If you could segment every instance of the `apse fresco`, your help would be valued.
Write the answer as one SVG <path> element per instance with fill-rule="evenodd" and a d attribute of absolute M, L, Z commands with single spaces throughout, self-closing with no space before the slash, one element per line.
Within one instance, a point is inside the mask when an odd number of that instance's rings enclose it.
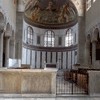
<path fill-rule="evenodd" d="M 25 11 L 25 17 L 26 21 L 27 21 L 31 24 L 38 25 L 36 26 L 41 25 L 55 25 L 55 27 L 61 27 L 59 26 L 66 27 L 68 26 L 66 25 L 74 24 L 72 25 L 76 24 L 77 20 L 77 11 L 74 5 L 71 1 L 67 0 L 51 0 L 53 1 L 47 0 L 32 0 L 34 1 L 30 1 L 26 6 Z"/>

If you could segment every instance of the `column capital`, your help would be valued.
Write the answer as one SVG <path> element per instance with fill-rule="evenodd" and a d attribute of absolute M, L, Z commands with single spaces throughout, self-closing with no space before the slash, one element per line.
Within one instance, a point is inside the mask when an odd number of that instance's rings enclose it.
<path fill-rule="evenodd" d="M 4 33 L 3 32 L 3 30 L 0 30 L 0 34 Z"/>
<path fill-rule="evenodd" d="M 97 42 L 97 40 L 93 40 L 90 42 L 95 43 Z"/>
<path fill-rule="evenodd" d="M 10 39 L 10 36 L 5 36 L 6 39 Z"/>
<path fill-rule="evenodd" d="M 2 29 L 0 29 L 0 34 L 3 34 L 4 32 L 4 30 Z"/>

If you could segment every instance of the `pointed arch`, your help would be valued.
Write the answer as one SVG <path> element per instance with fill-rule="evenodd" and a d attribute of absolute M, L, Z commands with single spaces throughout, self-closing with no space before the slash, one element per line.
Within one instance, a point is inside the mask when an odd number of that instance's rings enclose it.
<path fill-rule="evenodd" d="M 5 33 L 5 37 L 11 37 L 12 35 L 12 28 L 10 24 L 8 22 L 6 25 Z"/>
<path fill-rule="evenodd" d="M 97 40 L 99 36 L 99 29 L 97 27 L 94 31 L 94 36 Z"/>
<path fill-rule="evenodd" d="M 9 31 L 10 29 L 11 28 L 9 23 L 7 23 L 6 26 L 6 31 Z"/>

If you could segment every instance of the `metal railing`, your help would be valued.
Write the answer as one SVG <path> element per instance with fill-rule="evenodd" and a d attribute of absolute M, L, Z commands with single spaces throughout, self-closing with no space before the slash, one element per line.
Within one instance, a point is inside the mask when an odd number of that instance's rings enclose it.
<path fill-rule="evenodd" d="M 69 71 L 65 71 L 61 73 L 63 74 L 58 74 L 62 72 L 58 72 L 57 79 L 57 95 L 63 95 L 61 94 L 65 95 L 69 94 L 67 95 L 72 94 L 88 94 L 88 73 L 81 72 L 73 70 Z"/>

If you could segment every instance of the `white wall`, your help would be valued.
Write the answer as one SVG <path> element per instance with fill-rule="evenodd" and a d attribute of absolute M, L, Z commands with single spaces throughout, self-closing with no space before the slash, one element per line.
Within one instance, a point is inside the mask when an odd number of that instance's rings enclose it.
<path fill-rule="evenodd" d="M 44 46 L 44 41 L 43 43 L 45 32 L 52 29 L 44 29 L 32 26 L 28 24 L 24 21 L 23 22 L 23 39 L 24 43 L 26 40 L 24 40 L 24 33 L 27 29 L 28 26 L 31 26 L 34 32 L 34 45 L 37 45 L 36 41 L 37 43 L 37 36 L 40 36 L 41 38 L 41 42 L 40 46 Z M 62 45 L 61 46 L 65 46 L 65 42 L 66 32 L 68 29 L 59 29 L 53 30 L 55 29 L 51 30 L 55 33 L 55 47 L 58 47 L 59 46 L 58 43 L 58 38 L 61 37 L 62 37 Z M 78 24 L 74 25 L 76 26 L 71 27 L 71 28 L 73 32 L 74 44 L 77 44 L 78 42 Z M 75 43 L 75 39 L 76 37 L 76 41 Z"/>
<path fill-rule="evenodd" d="M 14 4 L 14 0 L 0 0 L 0 6 L 3 12 L 5 17 L 6 17 L 6 23 L 8 23 L 9 21 L 9 23 L 12 27 L 12 28 L 15 32 L 16 28 L 16 4 Z"/>
<path fill-rule="evenodd" d="M 69 52 L 65 51 L 67 52 L 63 52 L 63 57 L 61 56 L 61 52 L 59 52 L 57 58 L 57 62 L 56 61 L 56 52 L 53 52 L 52 55 L 52 63 L 57 63 L 58 62 L 58 66 L 56 67 L 60 68 L 61 66 L 61 58 L 63 61 L 62 67 L 65 69 L 66 69 L 66 67 L 70 69 L 72 67 L 71 64 L 72 62 L 72 64 L 77 63 L 77 56 L 78 55 L 74 56 L 75 55 L 75 51 L 72 52 L 68 51 Z M 41 53 L 40 51 L 36 51 L 37 53 L 36 55 L 35 51 L 27 50 L 23 47 L 22 52 L 22 64 L 31 64 L 32 68 L 36 68 L 34 67 L 40 68 L 40 53 Z M 46 31 L 51 30 L 49 29 L 43 29 L 35 27 L 32 26 L 28 24 L 24 21 L 23 22 L 23 36 L 24 38 L 24 33 L 28 26 L 31 26 L 34 32 L 34 40 L 33 38 L 34 44 L 32 45 L 40 46 L 44 46 L 44 36 Z M 58 38 L 61 37 L 62 37 L 62 45 L 60 47 L 65 47 L 65 41 L 66 31 L 69 29 L 55 29 L 57 30 L 52 30 L 55 34 L 55 47 L 59 47 L 58 43 Z M 76 38 L 76 42 L 75 43 L 74 41 L 74 45 L 78 43 L 78 24 L 76 24 L 76 25 L 72 27 L 74 40 L 75 41 L 75 36 Z M 42 52 L 42 62 L 41 60 L 42 64 L 42 68 L 44 67 L 45 55 L 46 52 L 44 52 L 46 51 Z M 50 63 L 50 54 L 51 56 L 50 52 L 47 52 L 47 63 Z M 37 45 L 37 36 L 40 36 L 41 40 L 41 44 L 39 45 Z M 30 52 L 32 53 L 31 56 L 32 56 L 30 60 Z M 26 40 L 25 38 L 25 41 L 23 37 L 23 42 L 27 41 Z M 37 59 L 38 63 L 35 62 Z M 27 62 L 25 61 L 28 60 Z M 76 36 L 75 35 L 76 33 Z"/>
<path fill-rule="evenodd" d="M 94 31 L 97 26 L 99 29 L 100 30 L 100 28 L 99 28 L 99 23 L 100 23 L 100 0 L 95 0 L 95 2 L 93 2 L 93 0 L 91 1 L 91 6 L 89 7 L 89 9 L 86 10 L 86 36 L 87 34 L 94 34 Z M 94 66 L 93 66 L 94 68 L 100 68 L 100 61 L 98 60 L 98 61 L 96 61 L 96 58 L 94 62 L 95 63 Z M 91 40 L 94 38 L 93 36 Z M 93 54 L 93 53 L 92 53 Z M 93 56 L 94 56 L 94 55 Z M 96 55 L 95 55 L 96 56 Z"/>
<path fill-rule="evenodd" d="M 94 3 L 92 2 L 90 9 L 86 11 L 86 33 L 88 31 L 97 24 L 100 23 L 100 0 L 96 0 Z"/>

